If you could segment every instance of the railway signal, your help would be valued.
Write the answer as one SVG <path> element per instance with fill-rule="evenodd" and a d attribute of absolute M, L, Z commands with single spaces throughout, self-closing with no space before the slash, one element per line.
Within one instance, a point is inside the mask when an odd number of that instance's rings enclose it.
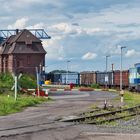
<path fill-rule="evenodd" d="M 20 84 L 19 86 L 18 80 L 21 78 L 22 74 L 21 72 L 19 75 L 19 76 L 12 74 L 14 75 L 12 75 L 14 80 L 14 84 L 12 88 L 10 89 L 13 90 L 15 89 L 15 100 L 17 100 L 17 92 L 18 88 L 21 89 Z"/>

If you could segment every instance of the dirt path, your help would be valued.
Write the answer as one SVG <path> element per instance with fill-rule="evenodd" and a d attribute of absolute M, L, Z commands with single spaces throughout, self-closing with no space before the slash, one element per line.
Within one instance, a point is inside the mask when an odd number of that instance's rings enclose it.
<path fill-rule="evenodd" d="M 103 136 L 105 140 L 111 139 L 109 140 L 116 140 L 113 138 L 119 138 L 119 140 L 126 138 L 129 140 L 128 137 L 132 139 L 137 140 L 139 134 L 135 135 L 126 135 L 108 134 L 113 129 L 99 128 L 98 126 L 90 125 L 75 125 L 71 123 L 65 123 L 57 121 L 60 118 L 65 116 L 74 115 L 77 113 L 84 112 L 82 111 L 87 111 L 91 105 L 95 104 L 102 105 L 105 99 L 110 100 L 117 95 L 106 92 L 92 92 L 87 96 L 72 98 L 57 99 L 53 101 L 39 105 L 36 107 L 31 107 L 27 109 L 20 113 L 13 114 L 8 116 L 4 116 L 0 117 L 0 139 L 5 140 L 16 140 L 14 139 L 23 140 L 74 140 L 72 139 L 81 140 L 90 140 L 94 139 L 99 140 L 103 138 Z M 102 134 L 103 132 L 107 132 L 107 134 Z M 98 136 L 97 133 L 101 133 Z M 103 131 L 106 130 L 108 131 Z"/>

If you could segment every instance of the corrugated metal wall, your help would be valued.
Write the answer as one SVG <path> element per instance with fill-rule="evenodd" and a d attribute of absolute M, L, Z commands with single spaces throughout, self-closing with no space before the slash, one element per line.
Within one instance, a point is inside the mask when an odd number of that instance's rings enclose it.
<path fill-rule="evenodd" d="M 97 83 L 96 82 L 96 73 L 94 72 L 82 72 L 81 71 L 80 76 L 81 85 L 89 85 Z"/>
<path fill-rule="evenodd" d="M 123 86 L 127 86 L 128 88 L 129 84 L 129 71 L 127 70 L 123 71 L 122 72 L 122 84 Z M 114 71 L 114 84 L 115 86 L 119 86 L 120 84 L 120 71 Z"/>
<path fill-rule="evenodd" d="M 113 81 L 114 76 L 113 78 L 113 72 L 106 72 L 108 73 L 104 72 L 97 72 L 96 77 L 97 83 L 101 85 L 106 85 L 107 82 L 107 85 L 111 85 L 109 86 L 113 85 L 114 81 L 113 83 L 114 79 Z M 105 81 L 105 77 L 107 76 L 108 78 L 107 77 L 108 81 L 108 82 Z"/>

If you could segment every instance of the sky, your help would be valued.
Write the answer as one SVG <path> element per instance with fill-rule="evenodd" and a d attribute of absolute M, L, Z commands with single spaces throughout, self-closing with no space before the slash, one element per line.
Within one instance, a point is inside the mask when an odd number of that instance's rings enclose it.
<path fill-rule="evenodd" d="M 111 64 L 114 64 L 114 69 L 120 69 L 120 46 L 127 46 L 123 51 L 123 69 L 128 69 L 134 66 L 134 64 L 140 62 L 139 56 L 140 56 L 140 0 L 11 0 L 0 0 L 1 4 L 0 21 L 1 29 L 28 29 L 43 28 L 47 32 L 51 39 L 47 40 L 42 40 L 42 44 L 47 52 L 45 59 L 45 64 L 47 72 L 58 69 L 60 70 L 64 70 L 77 71 L 79 72 L 84 71 L 104 71 L 106 68 L 106 55 L 111 55 L 108 59 L 108 70 L 111 70 Z"/>

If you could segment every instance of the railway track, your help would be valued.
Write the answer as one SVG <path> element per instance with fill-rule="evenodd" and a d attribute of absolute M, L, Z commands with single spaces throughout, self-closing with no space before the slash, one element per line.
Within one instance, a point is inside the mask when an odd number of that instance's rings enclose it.
<path fill-rule="evenodd" d="M 65 119 L 61 121 L 65 122 L 72 122 L 81 123 L 96 124 L 101 124 L 107 122 L 109 122 L 125 118 L 138 115 L 140 114 L 140 105 L 137 106 L 129 108 L 121 109 L 112 111 L 100 109 L 98 109 L 88 112 L 83 113 L 78 116 L 71 119 Z"/>
<path fill-rule="evenodd" d="M 35 126 L 40 126 L 41 124 L 41 126 L 45 125 L 54 124 L 56 122 L 52 121 L 54 122 L 46 122 L 33 124 L 25 125 L 13 127 L 6 128 L 0 129 L 0 132 L 5 131 L 15 130 L 18 129 L 19 130 L 20 129 L 27 128 L 31 128 Z"/>

